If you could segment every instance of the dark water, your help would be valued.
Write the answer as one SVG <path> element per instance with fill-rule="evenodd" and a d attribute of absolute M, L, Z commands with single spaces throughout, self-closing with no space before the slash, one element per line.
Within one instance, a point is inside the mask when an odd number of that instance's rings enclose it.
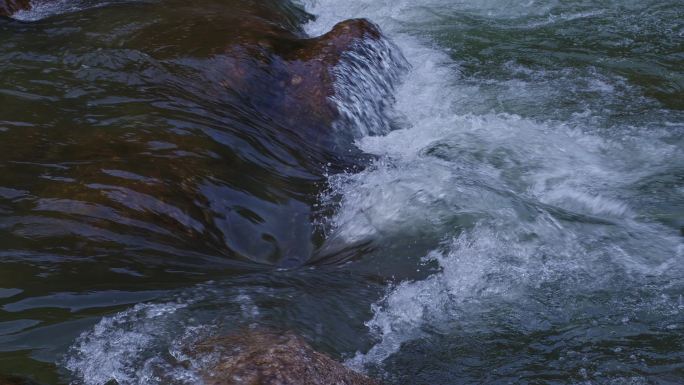
<path fill-rule="evenodd" d="M 221 52 L 243 32 L 236 23 L 240 12 L 265 17 L 298 34 L 308 16 L 293 6 L 279 3 L 217 2 L 196 6 L 182 2 L 101 4 L 92 2 L 77 4 L 73 13 L 64 4 L 36 9 L 24 17 L 48 16 L 35 22 L 1 21 L 1 155 L 0 192 L 2 263 L 2 372 L 32 374 L 37 380 L 53 382 L 57 379 L 55 363 L 78 334 L 101 316 L 134 304 L 167 295 L 168 291 L 216 278 L 266 271 L 291 259 L 296 266 L 310 260 L 321 238 L 314 228 L 316 195 L 325 181 L 325 173 L 344 164 L 340 157 L 325 148 L 303 127 L 285 126 L 254 107 L 247 99 L 222 85 L 228 74 Z"/>
<path fill-rule="evenodd" d="M 678 384 L 684 382 L 684 150 L 684 6 L 678 2 L 428 1 L 309 1 L 296 5 L 280 1 L 205 1 L 201 6 L 178 1 L 109 2 L 61 0 L 0 23 L 0 373 L 26 376 L 45 384 L 195 384 L 204 362 L 184 356 L 183 347 L 201 338 L 252 325 L 295 330 L 320 349 L 392 384 L 529 383 L 590 384 Z M 343 18 L 366 17 L 377 23 L 390 41 L 375 46 L 381 65 L 364 57 L 348 58 L 334 70 L 338 79 L 336 100 L 345 119 L 327 130 L 290 124 L 248 96 L 226 87 L 225 47 L 250 32 L 238 21 L 259 14 L 298 36 L 322 34 Z"/>

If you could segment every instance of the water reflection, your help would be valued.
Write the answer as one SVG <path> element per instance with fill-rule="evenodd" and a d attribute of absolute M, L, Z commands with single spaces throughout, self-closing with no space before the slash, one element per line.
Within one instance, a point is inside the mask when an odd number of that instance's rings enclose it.
<path fill-rule="evenodd" d="M 55 362 L 77 335 L 107 313 L 163 296 L 178 288 L 209 279 L 280 267 L 299 267 L 316 256 L 323 240 L 316 204 L 327 174 L 363 165 L 367 161 L 351 144 L 353 135 L 332 135 L 332 115 L 320 120 L 304 108 L 297 119 L 286 118 L 298 100 L 284 99 L 273 83 L 288 73 L 287 60 L 273 65 L 281 53 L 304 49 L 309 44 L 299 26 L 310 16 L 286 1 L 209 1 L 199 5 L 172 0 L 159 2 L 37 2 L 33 10 L 16 15 L 19 20 L 0 19 L 0 169 L 0 255 L 2 259 L 0 309 L 0 372 L 26 374 L 52 383 L 57 381 L 54 369 L 37 361 Z M 259 71 L 264 84 L 251 84 L 248 77 L 235 82 L 238 67 L 243 71 Z M 276 56 L 262 57 L 265 48 Z"/>
<path fill-rule="evenodd" d="M 96 9 L 55 17 L 30 25 L 4 24 L 5 48 L 31 37 L 28 48 L 18 51 L 4 48 L 3 55 L 10 65 L 3 68 L 3 100 L 2 164 L 3 208 L 8 214 L 2 218 L 3 237 L 11 249 L 43 253 L 63 253 L 106 261 L 112 266 L 121 255 L 141 261 L 202 269 L 209 262 L 247 261 L 272 264 L 291 259 L 300 264 L 309 259 L 318 242 L 312 226 L 312 207 L 327 164 L 348 165 L 327 144 L 326 128 L 319 123 L 301 126 L 280 119 L 252 97 L 248 101 L 236 90 L 226 89 L 230 75 L 223 52 L 231 45 L 267 39 L 275 45 L 274 36 L 285 31 L 302 36 L 295 26 L 304 19 L 303 13 L 280 2 L 255 4 L 239 1 L 196 7 L 171 3 L 165 8 L 142 3 Z M 259 58 L 249 65 L 268 65 Z M 230 8 L 231 12 L 219 12 L 218 7 Z"/>

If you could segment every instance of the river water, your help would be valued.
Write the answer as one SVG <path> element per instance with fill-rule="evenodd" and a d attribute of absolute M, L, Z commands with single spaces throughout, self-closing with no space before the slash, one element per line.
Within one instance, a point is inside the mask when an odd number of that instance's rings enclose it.
<path fill-rule="evenodd" d="M 195 384 L 205 361 L 186 355 L 184 347 L 205 337 L 253 326 L 297 331 L 317 348 L 390 384 L 682 384 L 684 377 L 684 4 L 678 1 L 424 0 L 303 0 L 299 3 L 263 2 L 289 28 L 316 37 L 344 19 L 363 17 L 377 23 L 385 35 L 381 65 L 358 66 L 351 58 L 337 67 L 336 100 L 345 119 L 335 127 L 335 135 L 354 141 L 348 151 L 365 160 L 360 168 L 335 167 L 348 161 L 220 90 L 222 62 L 212 48 L 223 44 L 221 35 L 238 33 L 227 19 L 237 2 L 213 0 L 202 6 L 172 0 L 143 2 L 59 0 L 16 15 L 21 21 L 0 21 L 0 373 L 27 376 L 44 384 Z"/>

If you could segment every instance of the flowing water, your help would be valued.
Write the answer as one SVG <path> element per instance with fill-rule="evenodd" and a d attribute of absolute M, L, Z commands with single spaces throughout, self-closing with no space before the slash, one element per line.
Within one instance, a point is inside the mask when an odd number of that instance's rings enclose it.
<path fill-rule="evenodd" d="M 22 21 L 0 21 L 0 373 L 26 376 L 45 384 L 196 384 L 205 360 L 187 356 L 185 347 L 200 339 L 250 326 L 295 330 L 321 350 L 390 384 L 684 384 L 684 4 L 678 1 L 426 0 L 304 0 L 293 5 L 278 1 L 259 3 L 291 30 L 316 37 L 346 18 L 365 17 L 377 23 L 388 39 L 369 46 L 378 61 L 351 54 L 337 66 L 336 99 L 343 117 L 334 127 L 335 143 L 354 140 L 342 154 L 258 111 L 220 86 L 224 62 L 216 51 L 235 30 L 228 19 L 236 2 L 214 0 L 198 5 L 173 0 L 140 2 L 60 0 L 17 15 Z"/>

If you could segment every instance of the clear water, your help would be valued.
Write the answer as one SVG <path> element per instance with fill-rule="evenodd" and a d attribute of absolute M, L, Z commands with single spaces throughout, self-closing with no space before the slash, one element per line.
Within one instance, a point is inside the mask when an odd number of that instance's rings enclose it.
<path fill-rule="evenodd" d="M 684 382 L 684 89 L 684 5 L 679 2 L 318 0 L 299 4 L 314 20 L 276 1 L 275 6 L 316 36 L 344 18 L 366 17 L 378 24 L 390 41 L 387 65 L 360 72 L 352 61 L 339 67 L 338 102 L 347 115 L 337 134 L 355 136 L 355 147 L 374 156 L 360 172 L 319 172 L 315 165 L 331 159 L 242 110 L 235 100 L 207 92 L 220 74 L 213 59 L 203 59 L 191 38 L 168 51 L 157 36 L 183 36 L 195 26 L 186 9 L 173 2 L 81 4 L 76 12 L 53 6 L 19 15 L 36 23 L 0 23 L 2 69 L 0 229 L 3 263 L 0 273 L 0 372 L 28 375 L 44 383 L 105 384 L 194 384 L 204 361 L 186 357 L 183 348 L 197 339 L 254 324 L 298 331 L 318 348 L 390 384 L 528 383 L 533 384 L 679 384 Z M 264 243 L 234 243 L 252 233 L 269 233 L 285 255 L 312 255 L 306 267 L 284 270 L 268 268 L 277 258 Z M 213 1 L 206 12 L 229 11 L 231 2 Z M 239 205 L 266 220 L 245 222 Z M 219 19 L 205 30 L 212 36 L 223 30 Z M 245 233 L 230 233 L 235 220 L 247 227 Z M 313 166 L 299 158 L 313 152 Z M 257 263 L 236 258 L 236 249 Z"/>

